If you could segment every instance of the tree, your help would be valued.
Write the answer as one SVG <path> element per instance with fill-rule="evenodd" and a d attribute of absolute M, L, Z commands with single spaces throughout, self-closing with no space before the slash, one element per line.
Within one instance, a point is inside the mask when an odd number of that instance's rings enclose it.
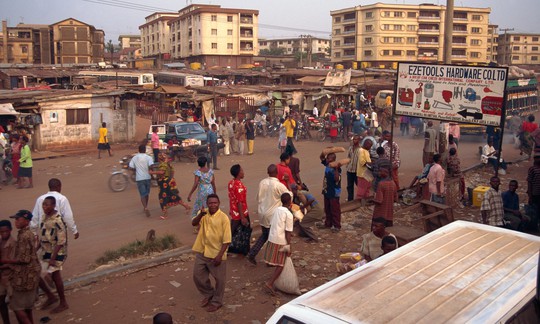
<path fill-rule="evenodd" d="M 113 40 L 109 40 L 106 45 L 107 52 L 110 53 L 110 58 L 111 65 L 113 62 L 113 55 L 115 51 L 115 47 L 112 41 Z"/>
<path fill-rule="evenodd" d="M 271 48 L 269 49 L 264 49 L 260 50 L 259 55 L 280 56 L 286 55 L 285 54 L 285 49 L 283 48 Z"/>

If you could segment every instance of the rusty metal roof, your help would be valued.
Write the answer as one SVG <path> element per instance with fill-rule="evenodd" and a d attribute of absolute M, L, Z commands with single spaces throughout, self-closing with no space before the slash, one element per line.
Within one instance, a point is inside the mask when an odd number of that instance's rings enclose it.
<path fill-rule="evenodd" d="M 77 74 L 77 71 L 64 70 L 56 69 L 42 69 L 32 68 L 24 69 L 10 68 L 5 69 L 0 69 L 0 75 L 3 74 L 9 77 L 22 77 L 24 76 L 38 78 L 56 78 L 69 77 Z"/>

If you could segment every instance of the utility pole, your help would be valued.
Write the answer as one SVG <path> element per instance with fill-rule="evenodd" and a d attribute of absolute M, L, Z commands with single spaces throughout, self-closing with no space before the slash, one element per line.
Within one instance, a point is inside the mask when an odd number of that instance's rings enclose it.
<path fill-rule="evenodd" d="M 505 50 L 503 63 L 510 64 L 511 64 L 511 58 L 512 54 L 511 51 L 513 46 L 512 46 L 511 42 L 507 41 L 507 33 L 509 31 L 514 31 L 514 28 L 506 28 L 502 29 L 499 29 L 499 31 L 503 31 L 504 32 L 504 36 L 505 42 L 507 42 L 507 50 Z"/>
<path fill-rule="evenodd" d="M 299 48 L 300 60 L 300 68 L 304 67 L 303 66 L 303 39 L 304 35 L 300 35 L 300 39 L 299 44 L 300 44 Z"/>
<path fill-rule="evenodd" d="M 446 64 L 451 64 L 452 60 L 452 50 L 453 28 L 454 2 L 454 0 L 447 0 L 444 27 L 444 35 L 443 50 L 444 48 L 443 62 Z"/>

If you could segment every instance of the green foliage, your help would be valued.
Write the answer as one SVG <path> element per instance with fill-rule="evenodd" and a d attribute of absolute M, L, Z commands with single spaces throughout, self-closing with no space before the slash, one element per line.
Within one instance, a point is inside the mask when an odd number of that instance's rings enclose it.
<path fill-rule="evenodd" d="M 96 266 L 107 264 L 120 258 L 123 257 L 127 259 L 150 254 L 151 253 L 160 252 L 179 247 L 180 243 L 175 235 L 164 235 L 166 236 L 158 237 L 152 241 L 147 242 L 139 240 L 130 243 L 115 250 L 108 250 L 94 262 Z"/>
<path fill-rule="evenodd" d="M 269 49 L 263 49 L 259 51 L 259 56 L 264 55 L 281 56 L 285 55 L 285 49 L 283 48 L 271 48 Z"/>

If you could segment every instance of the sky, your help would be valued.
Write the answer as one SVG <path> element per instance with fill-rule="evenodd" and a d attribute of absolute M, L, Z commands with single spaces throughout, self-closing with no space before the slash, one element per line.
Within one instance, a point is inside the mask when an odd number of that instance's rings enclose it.
<path fill-rule="evenodd" d="M 15 26 L 20 22 L 31 24 L 52 24 L 67 18 L 74 18 L 104 30 L 106 42 L 111 38 L 115 44 L 120 34 L 139 34 L 138 26 L 144 24 L 145 17 L 157 11 L 177 11 L 192 3 L 220 5 L 225 8 L 238 8 L 259 10 L 259 38 L 293 37 L 303 34 L 310 34 L 317 37 L 329 37 L 331 29 L 330 11 L 375 3 L 378 1 L 326 0 L 206 0 L 182 0 L 178 1 L 166 0 L 19 0 L 0 0 L 0 20 L 7 20 L 9 28 Z M 540 33 L 540 21 L 537 16 L 540 11 L 540 0 L 534 0 L 454 0 L 454 6 L 491 7 L 490 22 L 499 25 L 499 28 L 514 28 L 514 32 Z M 429 3 L 445 5 L 447 0 L 423 0 L 419 1 L 407 0 L 388 0 L 379 2 L 395 4 L 412 4 Z"/>

